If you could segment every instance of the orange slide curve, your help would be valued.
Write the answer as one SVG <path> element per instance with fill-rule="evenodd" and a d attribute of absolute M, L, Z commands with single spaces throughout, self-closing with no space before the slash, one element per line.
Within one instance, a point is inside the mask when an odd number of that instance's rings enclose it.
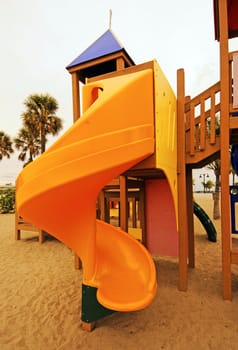
<path fill-rule="evenodd" d="M 96 219 L 96 200 L 100 190 L 114 178 L 150 155 L 154 152 L 154 127 L 153 72 L 150 68 L 142 71 L 99 81 L 85 85 L 83 92 L 84 112 L 81 118 L 41 156 L 22 170 L 17 180 L 16 202 L 19 214 L 29 221 L 48 232 L 74 250 L 81 259 L 83 266 L 83 284 L 97 288 L 97 299 L 104 307 L 117 311 L 131 311 L 143 308 L 151 302 L 156 292 L 156 273 L 153 261 L 149 253 L 142 244 L 121 230 Z"/>

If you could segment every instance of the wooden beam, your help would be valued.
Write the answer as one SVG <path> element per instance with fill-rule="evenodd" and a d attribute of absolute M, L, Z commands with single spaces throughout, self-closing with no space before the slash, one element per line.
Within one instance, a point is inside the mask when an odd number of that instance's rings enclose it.
<path fill-rule="evenodd" d="M 104 190 L 101 190 L 98 197 L 98 202 L 99 216 L 100 220 L 105 221 L 105 194 Z"/>
<path fill-rule="evenodd" d="M 116 76 L 134 73 L 134 72 L 138 72 L 147 69 L 154 69 L 154 61 L 150 61 L 137 65 L 133 66 L 129 66 L 128 68 L 118 71 L 108 73 L 104 74 L 94 77 L 88 78 L 88 83 L 89 83 L 103 79 L 111 78 Z"/>
<path fill-rule="evenodd" d="M 183 68 L 177 71 L 177 143 L 178 181 L 178 223 L 179 245 L 179 284 L 178 288 L 182 291 L 186 291 L 188 282 L 188 269 L 187 265 L 188 257 L 188 228 L 187 224 L 186 215 L 183 214 L 187 212 L 186 184 L 186 176 L 185 153 L 185 93 L 184 72 Z"/>
<path fill-rule="evenodd" d="M 104 56 L 90 61 L 91 62 L 86 62 L 72 67 L 68 69 L 69 73 L 80 72 L 93 66 L 94 66 L 106 63 L 109 61 L 112 61 L 117 59 L 118 58 L 122 57 L 125 62 L 129 67 L 133 65 L 132 61 L 130 60 L 126 54 L 121 51 L 122 52 L 119 52 Z"/>
<path fill-rule="evenodd" d="M 137 216 L 136 203 L 136 199 L 134 198 L 131 199 L 132 207 L 132 227 L 135 228 L 137 227 Z"/>
<path fill-rule="evenodd" d="M 74 122 L 80 118 L 80 96 L 79 83 L 78 74 L 77 72 L 73 72 L 72 75 L 72 89 L 73 107 L 73 122 Z"/>
<path fill-rule="evenodd" d="M 188 228 L 188 261 L 189 267 L 194 268 L 195 266 L 195 251 L 194 232 L 194 217 L 193 212 L 194 214 L 193 205 L 193 184 L 192 171 L 192 167 L 187 166 L 186 176 L 187 190 L 187 208 Z"/>
<path fill-rule="evenodd" d="M 116 68 L 117 72 L 119 70 L 121 70 L 125 68 L 125 62 L 123 58 L 124 57 L 120 57 L 116 59 Z"/>
<path fill-rule="evenodd" d="M 145 218 L 146 213 L 145 204 L 145 181 L 143 181 L 143 183 L 141 186 L 140 193 L 140 197 L 138 205 L 139 206 L 138 211 L 139 211 L 139 215 L 140 225 L 142 229 L 142 244 L 145 246 L 147 246 L 146 221 L 146 216 Z"/>
<path fill-rule="evenodd" d="M 127 232 L 128 232 L 128 205 L 127 186 L 127 177 L 123 175 L 121 175 L 119 181 L 120 179 L 120 225 L 121 229 Z"/>
<path fill-rule="evenodd" d="M 223 287 L 223 298 L 227 300 L 232 300 L 231 277 L 231 239 L 230 216 L 229 184 L 229 172 L 230 168 L 229 151 L 229 77 L 229 64 L 228 41 L 228 29 L 227 6 L 227 1 L 219 0 L 219 16 L 220 38 L 220 70 L 221 92 L 220 103 L 221 107 L 220 130 L 221 154 L 220 152 L 221 164 L 221 222 L 222 244 L 222 265 Z"/>

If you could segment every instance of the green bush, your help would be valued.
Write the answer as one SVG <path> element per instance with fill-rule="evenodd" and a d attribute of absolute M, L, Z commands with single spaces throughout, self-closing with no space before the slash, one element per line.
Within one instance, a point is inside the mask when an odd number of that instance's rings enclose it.
<path fill-rule="evenodd" d="M 10 188 L 8 189 L 2 189 L 0 192 L 0 211 L 1 213 L 5 213 L 14 212 L 15 208 L 15 189 Z"/>

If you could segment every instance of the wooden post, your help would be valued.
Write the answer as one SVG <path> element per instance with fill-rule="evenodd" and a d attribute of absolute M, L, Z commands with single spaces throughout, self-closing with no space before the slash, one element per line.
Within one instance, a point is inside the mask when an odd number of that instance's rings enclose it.
<path fill-rule="evenodd" d="M 75 252 L 74 257 L 74 266 L 76 270 L 78 270 L 82 269 L 82 262 L 81 260 Z"/>
<path fill-rule="evenodd" d="M 45 238 L 44 235 L 44 231 L 40 229 L 39 230 L 39 242 L 40 244 L 44 243 Z"/>
<path fill-rule="evenodd" d="M 74 122 L 80 118 L 80 96 L 79 83 L 78 74 L 77 72 L 73 72 L 72 75 L 72 89 L 73 107 L 73 120 Z"/>
<path fill-rule="evenodd" d="M 227 1 L 219 0 L 219 21 L 220 43 L 220 70 L 221 92 L 220 103 L 221 107 L 220 130 L 220 138 L 221 150 L 220 154 L 221 164 L 221 222 L 222 244 L 222 263 L 223 285 L 223 298 L 227 300 L 232 300 L 231 275 L 231 239 L 230 216 L 229 185 L 229 172 L 230 168 L 229 151 L 229 73 L 229 65 L 228 42 L 228 29 L 227 6 Z"/>
<path fill-rule="evenodd" d="M 179 245 L 179 290 L 183 291 L 187 290 L 188 270 L 187 266 L 188 254 L 188 230 L 186 217 L 185 213 L 187 212 L 186 185 L 185 145 L 185 137 L 184 104 L 185 100 L 184 73 L 184 69 L 179 69 L 177 72 L 177 138 L 178 178 L 178 223 Z"/>
<path fill-rule="evenodd" d="M 118 57 L 120 58 L 117 58 L 116 63 L 116 71 L 121 70 L 125 68 L 125 62 L 123 58 L 122 57 Z"/>
<path fill-rule="evenodd" d="M 187 166 L 186 172 L 187 186 L 186 185 L 187 191 L 187 208 L 188 228 L 188 261 L 189 267 L 194 268 L 195 266 L 195 254 L 194 233 L 194 228 L 193 211 L 194 213 L 193 206 L 193 186 L 192 171 L 192 167 Z"/>
<path fill-rule="evenodd" d="M 137 216 L 136 203 L 136 199 L 137 198 L 133 197 L 131 203 L 132 201 L 132 227 L 135 228 L 137 227 Z"/>
<path fill-rule="evenodd" d="M 19 216 L 17 211 L 15 211 L 15 238 L 16 240 L 20 240 L 21 238 L 21 230 L 25 231 L 29 231 L 38 232 L 39 236 L 38 240 L 41 245 L 44 241 L 44 236 L 45 232 L 41 229 L 30 223 L 25 221 L 24 220 L 23 218 Z"/>
<path fill-rule="evenodd" d="M 92 322 L 86 323 L 88 322 L 82 322 L 82 329 L 88 332 L 89 332 L 93 331 L 96 326 L 96 322 Z"/>
<path fill-rule="evenodd" d="M 98 197 L 99 208 L 100 216 L 100 220 L 105 221 L 105 193 L 103 189 L 100 192 L 100 193 Z"/>
<path fill-rule="evenodd" d="M 19 216 L 16 210 L 15 212 L 15 240 L 20 240 L 21 238 L 21 232 L 19 228 L 18 227 Z"/>
<path fill-rule="evenodd" d="M 146 229 L 145 204 L 145 182 L 144 180 L 140 187 L 140 192 L 139 207 L 138 209 L 139 213 L 140 224 L 142 229 L 142 244 L 145 246 L 147 246 Z"/>
<path fill-rule="evenodd" d="M 106 197 L 105 204 L 104 208 L 105 208 L 104 212 L 105 214 L 104 221 L 108 223 L 110 223 L 110 197 Z"/>
<path fill-rule="evenodd" d="M 119 179 L 120 183 L 120 225 L 121 229 L 127 232 L 128 232 L 128 205 L 127 186 L 127 177 L 123 175 L 121 175 Z"/>

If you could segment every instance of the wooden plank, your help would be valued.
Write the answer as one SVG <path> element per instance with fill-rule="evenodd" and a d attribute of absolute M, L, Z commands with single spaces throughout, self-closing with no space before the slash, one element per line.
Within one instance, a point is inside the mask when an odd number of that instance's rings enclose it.
<path fill-rule="evenodd" d="M 195 143 L 194 145 L 195 129 L 194 120 L 195 118 L 194 113 L 194 109 L 195 107 L 193 102 L 191 102 L 190 105 L 190 115 L 189 122 L 190 120 L 189 128 L 190 126 L 189 143 L 189 148 L 190 156 L 193 156 L 195 153 Z"/>
<path fill-rule="evenodd" d="M 215 95 L 216 94 L 212 93 L 210 103 L 211 103 L 210 110 L 210 144 L 213 145 L 216 143 L 216 127 L 215 110 Z"/>
<path fill-rule="evenodd" d="M 238 249 L 232 249 L 231 255 L 231 259 L 233 265 L 234 264 L 238 265 Z"/>
<path fill-rule="evenodd" d="M 190 100 L 194 103 L 194 105 L 200 104 L 199 103 L 201 99 L 201 98 L 208 99 L 211 95 L 216 93 L 220 91 L 220 81 L 218 81 L 218 82 L 208 88 L 198 95 L 197 95 Z"/>
<path fill-rule="evenodd" d="M 147 69 L 154 69 L 154 61 L 150 61 L 137 65 L 133 66 L 129 66 L 129 67 L 122 70 L 117 71 L 104 74 L 94 77 L 92 77 L 88 79 L 88 83 L 94 82 L 102 79 L 106 79 L 121 75 L 131 74 L 132 73 L 141 71 Z"/>
<path fill-rule="evenodd" d="M 102 64 L 106 62 L 115 60 L 120 57 L 122 57 L 125 62 L 126 62 L 128 66 L 131 66 L 131 61 L 126 54 L 121 51 L 122 52 L 119 52 L 104 56 L 90 61 L 91 62 L 86 62 L 72 67 L 68 69 L 69 73 L 71 73 L 78 72 L 90 67 Z"/>
<path fill-rule="evenodd" d="M 231 116 L 229 119 L 230 129 L 238 129 L 238 117 L 234 116 Z"/>
<path fill-rule="evenodd" d="M 200 104 L 200 137 L 200 143 L 199 147 L 200 151 L 203 151 L 205 148 L 206 130 L 205 113 L 205 102 L 204 98 L 202 98 Z"/>

